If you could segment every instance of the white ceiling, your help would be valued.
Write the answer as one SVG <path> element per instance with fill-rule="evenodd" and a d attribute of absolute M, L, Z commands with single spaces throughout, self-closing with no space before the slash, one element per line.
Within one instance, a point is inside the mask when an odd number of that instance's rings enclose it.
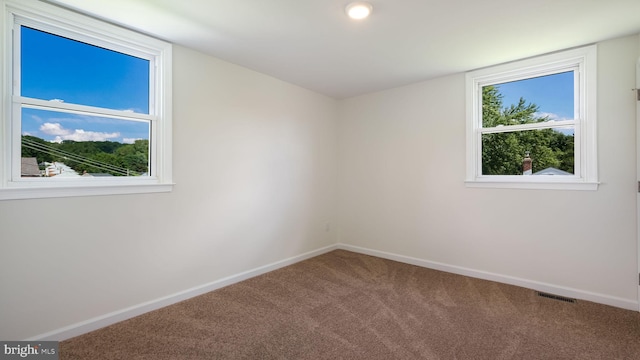
<path fill-rule="evenodd" d="M 640 0 L 371 0 L 374 10 L 371 17 L 363 21 L 349 20 L 343 11 L 349 0 L 50 0 L 58 3 L 214 56 L 335 98 L 344 98 L 412 83 L 448 74 L 460 72 L 640 32 Z"/>

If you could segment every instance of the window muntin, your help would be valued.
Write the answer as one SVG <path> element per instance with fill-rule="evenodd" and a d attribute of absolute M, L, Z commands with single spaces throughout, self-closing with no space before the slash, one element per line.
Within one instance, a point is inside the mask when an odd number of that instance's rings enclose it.
<path fill-rule="evenodd" d="M 502 187 L 556 189 L 597 189 L 596 134 L 595 118 L 596 82 L 596 46 L 581 48 L 474 71 L 467 74 L 467 186 L 478 187 Z M 531 171 L 525 165 L 529 160 L 533 161 Z"/>
<path fill-rule="evenodd" d="M 171 172 L 171 44 L 36 0 L 0 0 L 0 4 L 5 14 L 2 18 L 3 43 L 1 60 L 4 70 L 0 76 L 7 75 L 3 80 L 4 109 L 0 131 L 0 200 L 69 196 L 143 193 L 172 191 Z M 127 176 L 103 176 L 107 173 L 94 168 L 96 176 L 70 178 L 40 177 L 46 162 L 38 163 L 37 157 L 23 158 L 35 151 L 23 145 L 37 146 L 43 142 L 56 146 L 61 142 L 83 142 L 90 139 L 111 149 L 114 141 L 120 149 L 116 163 L 135 164 L 136 171 L 129 169 Z M 93 61 L 84 61 L 90 70 L 65 65 L 65 61 L 71 63 L 69 54 L 57 49 L 79 47 Z M 58 134 L 59 139 L 43 135 L 42 130 Z M 40 38 L 53 42 L 47 46 L 33 39 Z M 90 154 L 104 160 L 113 156 Z M 39 123 L 34 123 L 34 115 L 40 116 Z M 70 152 L 72 156 L 88 155 Z"/>

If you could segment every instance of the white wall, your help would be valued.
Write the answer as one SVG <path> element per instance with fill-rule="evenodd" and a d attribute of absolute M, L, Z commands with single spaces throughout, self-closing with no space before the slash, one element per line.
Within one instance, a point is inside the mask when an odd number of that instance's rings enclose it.
<path fill-rule="evenodd" d="M 181 47 L 174 47 L 174 192 L 163 194 L 88 197 L 9 201 L 0 201 L 0 339 L 22 340 L 159 298 L 336 243 L 334 232 L 325 230 L 326 223 L 334 223 L 336 175 L 336 101 L 272 78 Z"/>
<path fill-rule="evenodd" d="M 638 36 L 631 36 L 601 43 L 598 49 L 598 112 L 599 170 L 601 185 L 597 191 L 519 190 L 466 188 L 463 182 L 465 178 L 465 82 L 463 73 L 341 101 L 339 129 L 339 194 L 341 213 L 340 242 L 371 250 L 377 253 L 409 257 L 446 267 L 470 270 L 478 275 L 491 274 L 513 283 L 540 283 L 619 306 L 637 309 L 636 195 L 635 104 L 634 95 L 635 65 L 638 54 Z"/>

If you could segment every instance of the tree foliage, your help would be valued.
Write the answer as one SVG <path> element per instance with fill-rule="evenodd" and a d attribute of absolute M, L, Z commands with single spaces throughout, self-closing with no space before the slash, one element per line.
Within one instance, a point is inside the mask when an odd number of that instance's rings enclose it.
<path fill-rule="evenodd" d="M 137 140 L 132 144 L 126 144 L 108 141 L 79 141 L 65 140 L 60 143 L 51 143 L 35 136 L 22 135 L 22 157 L 36 157 L 39 164 L 46 162 L 63 162 L 80 174 L 84 172 L 93 173 L 109 174 L 115 176 L 140 175 L 148 172 L 149 140 Z"/>
<path fill-rule="evenodd" d="M 522 175 L 522 164 L 524 156 L 528 151 L 533 160 L 532 171 L 536 172 L 551 167 L 574 174 L 574 136 L 552 129 L 536 129 L 530 130 L 483 134 L 482 139 L 482 175 Z M 482 94 L 482 121 L 485 128 L 490 127 L 516 125 L 549 121 L 548 116 L 538 116 L 539 106 L 532 103 L 527 103 L 524 98 L 520 98 L 518 104 L 503 106 L 503 96 L 495 86 L 484 86 Z"/>

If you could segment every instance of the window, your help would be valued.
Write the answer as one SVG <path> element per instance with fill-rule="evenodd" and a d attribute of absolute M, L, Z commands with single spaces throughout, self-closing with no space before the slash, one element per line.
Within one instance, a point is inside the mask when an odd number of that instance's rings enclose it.
<path fill-rule="evenodd" d="M 467 107 L 467 186 L 482 187 L 597 190 L 596 113 L 596 46 L 585 47 L 470 72 L 466 75 Z"/>
<path fill-rule="evenodd" d="M 8 78 L 4 90 L 1 138 L 2 168 L 0 199 L 159 192 L 171 190 L 171 45 L 158 40 L 35 0 L 1 0 L 5 12 L 4 43 L 2 57 L 4 73 Z"/>

